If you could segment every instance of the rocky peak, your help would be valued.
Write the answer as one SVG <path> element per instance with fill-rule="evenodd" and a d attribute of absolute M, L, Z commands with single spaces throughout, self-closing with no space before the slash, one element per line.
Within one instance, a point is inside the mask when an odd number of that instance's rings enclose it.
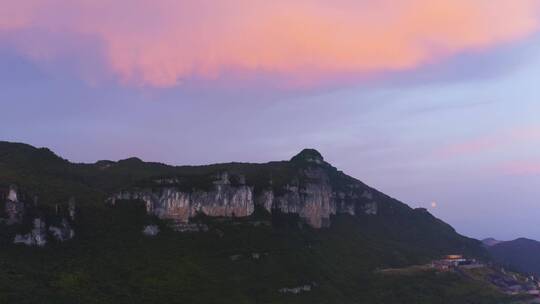
<path fill-rule="evenodd" d="M 324 159 L 323 157 L 317 150 L 313 149 L 305 149 L 291 159 L 291 162 L 306 162 L 311 163 L 322 164 L 324 163 Z"/>

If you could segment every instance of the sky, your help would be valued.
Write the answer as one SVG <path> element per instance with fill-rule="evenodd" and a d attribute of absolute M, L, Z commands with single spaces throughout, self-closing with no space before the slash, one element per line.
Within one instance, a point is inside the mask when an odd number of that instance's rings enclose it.
<path fill-rule="evenodd" d="M 318 149 L 330 164 L 413 207 L 424 207 L 463 234 L 477 238 L 492 237 L 507 240 L 523 236 L 540 240 L 538 221 L 540 213 L 540 0 L 333 0 L 264 1 L 260 0 L 26 0 L 22 1 L 0 0 L 0 139 L 47 147 L 73 162 L 94 162 L 101 159 L 117 160 L 133 156 L 171 164 L 203 164 L 233 161 L 260 162 L 288 159 L 306 147 Z"/>

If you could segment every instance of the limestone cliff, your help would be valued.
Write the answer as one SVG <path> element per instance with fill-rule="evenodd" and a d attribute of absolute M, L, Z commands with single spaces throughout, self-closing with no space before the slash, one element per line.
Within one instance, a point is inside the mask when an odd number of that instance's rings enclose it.
<path fill-rule="evenodd" d="M 368 187 L 355 180 L 349 179 L 342 180 L 345 175 L 329 165 L 316 150 L 306 149 L 296 156 L 292 158 L 290 162 L 297 167 L 294 178 L 282 188 L 276 190 L 266 189 L 258 196 L 256 202 L 270 212 L 277 210 L 283 213 L 297 214 L 309 225 L 315 228 L 326 227 L 330 225 L 330 219 L 332 215 L 343 214 L 356 215 L 358 211 L 371 215 L 377 215 L 377 202 L 370 198 L 363 197 L 357 193 L 361 191 L 371 193 Z"/>
<path fill-rule="evenodd" d="M 330 217 L 338 212 L 343 213 L 344 209 L 338 206 L 336 196 L 330 184 L 328 176 L 322 168 L 309 168 L 299 172 L 299 176 L 291 182 L 278 191 L 270 189 L 265 189 L 258 197 L 257 202 L 268 211 L 271 213 L 278 210 L 283 213 L 296 214 L 309 225 L 316 228 L 324 227 L 329 225 Z M 354 214 L 354 208 L 352 212 L 346 212 Z M 306 179 L 301 182 L 300 179 Z"/>
<path fill-rule="evenodd" d="M 24 202 L 18 200 L 17 188 L 13 185 L 11 185 L 7 197 L 4 207 L 4 211 L 6 215 L 5 222 L 9 225 L 17 224 L 21 222 L 23 218 L 25 210 L 25 206 Z"/>
<path fill-rule="evenodd" d="M 275 176 L 277 172 L 272 166 L 263 168 L 259 171 L 248 172 L 244 175 L 232 172 L 222 171 L 214 174 L 209 187 L 185 187 L 188 179 L 174 178 L 158 178 L 151 181 L 151 186 L 140 186 L 127 188 L 112 195 L 108 200 L 113 205 L 119 200 L 140 200 L 144 202 L 148 213 L 164 219 L 171 219 L 185 224 L 199 212 L 208 216 L 243 217 L 251 215 L 257 205 L 271 213 L 297 214 L 305 223 L 315 228 L 328 227 L 332 215 L 341 214 L 355 215 L 359 213 L 370 215 L 376 215 L 378 211 L 378 204 L 371 189 L 358 181 L 345 175 L 326 163 L 321 155 L 316 150 L 305 150 L 287 162 L 283 162 L 276 166 L 284 168 L 288 174 L 279 179 Z"/>
<path fill-rule="evenodd" d="M 15 231 L 19 231 L 13 237 L 13 244 L 23 244 L 29 246 L 36 246 L 41 247 L 46 245 L 50 236 L 60 242 L 66 241 L 71 239 L 76 235 L 71 224 L 74 222 L 76 214 L 76 206 L 74 198 L 70 199 L 64 211 L 57 203 L 54 214 L 48 214 L 38 207 L 37 202 L 37 196 L 34 196 L 33 204 L 29 204 L 23 201 L 28 195 L 20 195 L 19 191 L 15 185 L 10 185 L 7 193 L 5 197 L 3 213 L 4 217 L 0 217 L 0 222 L 10 226 L 15 226 Z M 31 222 L 32 229 L 29 231 L 25 229 L 25 223 Z"/>
<path fill-rule="evenodd" d="M 23 244 L 29 246 L 36 246 L 41 247 L 46 245 L 47 241 L 47 234 L 45 222 L 38 218 L 33 219 L 33 229 L 29 232 L 25 234 L 17 234 L 14 239 L 13 244 Z"/>
<path fill-rule="evenodd" d="M 209 190 L 195 189 L 187 190 L 181 190 L 176 186 L 178 181 L 174 179 L 169 180 L 165 179 L 159 179 L 159 188 L 149 188 L 131 189 L 120 192 L 114 195 L 109 199 L 112 204 L 116 204 L 116 200 L 141 200 L 145 202 L 147 212 L 161 218 L 173 220 L 186 223 L 199 212 L 209 216 L 238 217 L 250 216 L 254 210 L 253 187 L 247 186 L 240 179 L 240 183 L 236 185 L 231 184 L 228 172 L 223 172 L 217 176 Z"/>

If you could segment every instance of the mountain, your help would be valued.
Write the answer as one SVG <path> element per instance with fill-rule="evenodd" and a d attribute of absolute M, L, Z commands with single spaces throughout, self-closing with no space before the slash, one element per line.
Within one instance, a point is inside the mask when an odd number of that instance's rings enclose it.
<path fill-rule="evenodd" d="M 453 272 L 422 271 L 413 275 L 389 275 L 378 270 L 424 264 L 448 254 L 460 254 L 481 260 L 489 259 L 481 242 L 460 235 L 449 225 L 431 215 L 426 209 L 413 209 L 333 167 L 316 150 L 306 149 L 288 160 L 260 164 L 230 163 L 199 166 L 175 166 L 145 162 L 137 158 L 115 161 L 104 160 L 91 164 L 71 163 L 47 149 L 18 143 L 0 142 L 0 197 L 2 205 L 0 232 L 0 302 L 40 303 L 350 303 L 504 303 L 507 299 L 487 283 Z"/>
<path fill-rule="evenodd" d="M 98 208 L 121 201 L 143 201 L 148 214 L 186 224 L 198 214 L 227 217 L 248 217 L 255 213 L 256 208 L 271 215 L 287 215 L 299 217 L 299 222 L 315 228 L 329 227 L 332 217 L 348 215 L 355 219 L 364 218 L 364 222 L 372 221 L 378 224 L 395 225 L 386 229 L 410 242 L 430 241 L 432 246 L 428 249 L 435 249 L 441 254 L 453 251 L 475 254 L 482 254 L 478 241 L 459 236 L 452 227 L 435 218 L 424 209 L 414 209 L 374 189 L 336 169 L 326 162 L 320 153 L 312 149 L 305 149 L 288 161 L 280 161 L 263 164 L 233 163 L 198 166 L 169 166 L 157 163 L 147 163 L 137 158 L 117 161 L 100 161 L 93 164 L 73 164 L 57 156 L 46 148 L 37 149 L 27 145 L 2 142 L 0 146 L 0 184 L 8 185 L 13 184 L 27 191 L 27 196 L 38 197 L 41 212 L 47 215 L 60 205 L 65 205 L 70 198 L 76 198 L 79 205 L 85 207 Z"/>
<path fill-rule="evenodd" d="M 512 269 L 525 273 L 531 273 L 540 276 L 540 242 L 534 240 L 523 238 L 518 238 L 518 239 L 511 241 L 500 242 L 489 247 L 488 250 L 495 261 Z"/>

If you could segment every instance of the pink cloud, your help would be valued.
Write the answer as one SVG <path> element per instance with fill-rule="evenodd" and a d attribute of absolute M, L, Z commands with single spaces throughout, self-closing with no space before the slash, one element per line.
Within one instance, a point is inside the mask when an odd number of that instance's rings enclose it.
<path fill-rule="evenodd" d="M 229 0 L 225 1 L 203 0 L 30 0 L 21 1 L 0 0 L 0 33 L 15 33 L 23 31 L 47 32 L 53 35 L 70 37 L 97 37 L 108 67 L 125 84 L 165 87 L 173 86 L 190 79 L 216 80 L 229 73 L 250 78 L 251 74 L 262 73 L 283 79 L 285 85 L 308 86 L 348 75 L 366 75 L 383 71 L 399 71 L 411 69 L 440 60 L 464 51 L 478 51 L 503 43 L 525 38 L 540 28 L 540 1 L 536 0 L 391 0 L 337 0 L 333 1 L 313 0 Z M 65 43 L 49 43 L 41 39 L 32 40 L 18 39 L 14 44 L 19 51 L 38 61 L 53 59 L 66 53 Z"/>
<path fill-rule="evenodd" d="M 511 147 L 517 144 L 527 143 L 532 141 L 536 141 L 540 140 L 540 126 L 528 126 L 526 127 L 519 127 L 508 130 L 499 131 L 495 134 L 491 134 L 484 136 L 446 145 L 436 150 L 435 155 L 445 158 L 452 158 L 458 156 L 476 154 Z"/>
<path fill-rule="evenodd" d="M 497 168 L 506 174 L 513 175 L 540 175 L 540 161 L 514 161 L 512 162 L 508 162 Z"/>
<path fill-rule="evenodd" d="M 465 154 L 477 153 L 481 152 L 501 146 L 506 140 L 497 139 L 493 138 L 479 138 L 476 139 L 448 145 L 439 150 L 437 154 L 446 157 L 452 157 Z"/>

